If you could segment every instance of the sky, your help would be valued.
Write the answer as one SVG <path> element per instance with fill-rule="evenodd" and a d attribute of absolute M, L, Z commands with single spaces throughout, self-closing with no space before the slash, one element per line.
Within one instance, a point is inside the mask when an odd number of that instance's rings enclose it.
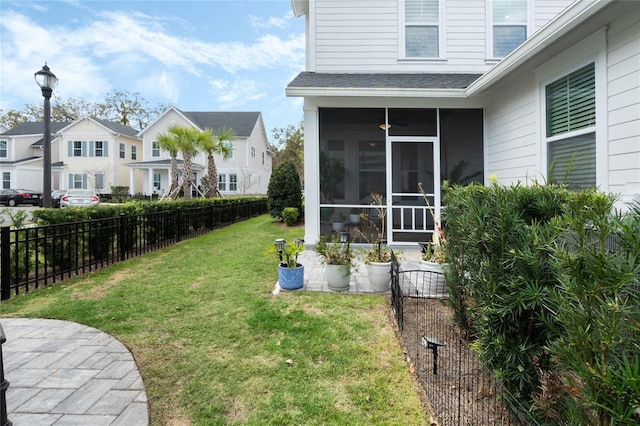
<path fill-rule="evenodd" d="M 184 111 L 261 111 L 270 140 L 272 129 L 299 123 L 302 119 L 302 99 L 285 97 L 285 87 L 304 67 L 304 18 L 294 18 L 290 0 L 110 1 L 51 0 L 47 1 L 16 1 L 0 0 L 0 108 L 5 112 L 12 109 L 22 110 L 26 104 L 43 103 L 43 98 L 33 76 L 46 63 L 59 80 L 53 94 L 60 99 L 83 98 L 92 102 L 101 101 L 106 94 L 116 90 L 139 94 L 147 100 L 150 108 L 163 104 L 172 105 Z"/>

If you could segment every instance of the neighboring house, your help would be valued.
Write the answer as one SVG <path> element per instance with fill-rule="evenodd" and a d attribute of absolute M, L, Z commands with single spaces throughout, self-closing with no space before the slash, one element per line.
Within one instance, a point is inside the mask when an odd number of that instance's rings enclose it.
<path fill-rule="evenodd" d="M 434 225 L 417 186 L 421 181 L 439 218 L 441 210 L 441 184 L 445 179 L 457 183 L 476 181 L 484 183 L 494 174 L 499 183 L 563 181 L 574 187 L 595 187 L 620 195 L 619 208 L 640 195 L 640 1 L 500 0 L 371 0 L 364 9 L 358 0 L 292 0 L 295 16 L 305 16 L 307 48 L 306 69 L 287 85 L 287 96 L 304 97 L 305 157 L 305 241 L 315 243 L 320 235 L 332 233 L 331 221 L 344 221 L 352 210 L 369 212 L 370 193 L 375 192 L 385 195 L 389 244 L 430 240 Z"/>
<path fill-rule="evenodd" d="M 111 193 L 111 186 L 129 186 L 130 180 L 129 169 L 124 164 L 136 156 L 142 145 L 142 141 L 136 137 L 137 130 L 117 123 L 88 117 L 82 117 L 70 123 L 57 122 L 51 123 L 51 133 L 52 189 L 61 189 L 78 188 L 92 189 L 99 193 Z M 26 122 L 0 134 L 0 167 L 3 188 L 22 188 L 42 190 L 43 184 L 43 130 L 44 126 L 42 122 Z M 141 175 L 136 179 L 141 183 Z"/>
<path fill-rule="evenodd" d="M 167 133 L 169 127 L 175 125 L 196 128 L 201 131 L 211 129 L 214 133 L 225 127 L 233 129 L 236 139 L 231 143 L 232 153 L 225 158 L 218 154 L 214 155 L 218 176 L 218 190 L 223 195 L 266 194 L 271 172 L 272 155 L 268 148 L 268 141 L 261 112 L 186 112 L 174 107 L 170 107 L 137 135 L 143 139 L 142 155 L 139 162 L 129 164 L 132 175 L 136 171 L 143 171 L 143 186 L 136 186 L 136 191 L 146 194 L 163 194 L 170 189 L 170 157 L 169 152 L 161 150 L 157 144 L 156 139 L 158 134 Z M 199 153 L 193 157 L 194 184 L 200 185 L 201 180 L 207 173 L 207 157 L 205 153 Z M 178 163 L 182 174 L 182 155 L 178 154 Z"/>

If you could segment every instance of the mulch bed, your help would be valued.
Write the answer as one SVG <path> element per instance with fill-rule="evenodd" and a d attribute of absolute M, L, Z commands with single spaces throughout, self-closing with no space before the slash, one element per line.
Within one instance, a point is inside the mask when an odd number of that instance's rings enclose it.
<path fill-rule="evenodd" d="M 517 424 L 497 397 L 495 381 L 483 373 L 482 369 L 475 356 L 464 333 L 453 323 L 451 310 L 444 300 L 412 297 L 403 297 L 403 327 L 399 333 L 411 371 L 415 374 L 424 391 L 425 404 L 430 410 L 433 425 L 444 425 Z M 428 342 L 423 342 L 423 335 L 444 345 L 437 348 L 437 366 L 434 366 L 434 350 L 426 347 Z"/>

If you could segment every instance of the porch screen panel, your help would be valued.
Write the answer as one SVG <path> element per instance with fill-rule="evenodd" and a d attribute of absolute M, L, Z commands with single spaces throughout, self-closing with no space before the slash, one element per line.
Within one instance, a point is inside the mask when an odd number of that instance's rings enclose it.
<path fill-rule="evenodd" d="M 483 110 L 477 109 L 441 109 L 440 114 L 440 152 L 441 156 L 440 163 L 441 180 L 454 184 L 464 185 L 473 182 L 484 183 L 483 134 Z"/>
<path fill-rule="evenodd" d="M 379 127 L 385 116 L 384 108 L 320 108 L 319 113 L 319 150 L 318 167 L 321 205 L 342 205 L 351 207 L 365 204 L 372 192 L 385 194 L 386 165 L 385 160 L 385 132 Z"/>
<path fill-rule="evenodd" d="M 389 109 L 388 117 L 389 133 L 390 136 L 437 136 L 437 111 L 434 109 L 395 109 Z"/>

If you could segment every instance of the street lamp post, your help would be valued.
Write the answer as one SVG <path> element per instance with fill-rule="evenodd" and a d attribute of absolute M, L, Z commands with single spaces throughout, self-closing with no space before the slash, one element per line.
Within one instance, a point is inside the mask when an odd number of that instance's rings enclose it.
<path fill-rule="evenodd" d="M 50 70 L 46 63 L 42 69 L 34 74 L 35 80 L 40 87 L 44 98 L 44 160 L 43 177 L 43 207 L 52 207 L 51 188 L 51 138 L 50 121 L 51 117 L 50 110 L 50 100 L 52 93 L 58 82 L 57 78 Z"/>

